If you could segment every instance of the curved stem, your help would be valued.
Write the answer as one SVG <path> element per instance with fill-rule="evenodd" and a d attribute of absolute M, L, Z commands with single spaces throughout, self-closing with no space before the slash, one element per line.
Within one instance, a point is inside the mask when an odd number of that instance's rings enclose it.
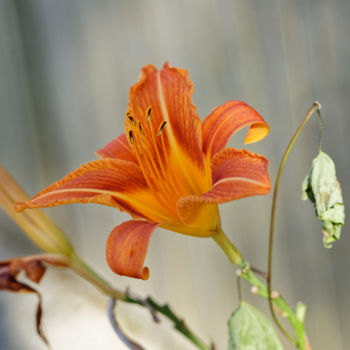
<path fill-rule="evenodd" d="M 319 121 L 319 137 L 318 152 L 320 153 L 322 151 L 322 147 L 323 129 L 323 121 L 321 113 L 321 104 L 317 102 L 318 104 L 317 113 Z"/>
<path fill-rule="evenodd" d="M 277 317 L 273 307 L 273 302 L 271 298 L 272 284 L 272 263 L 273 249 L 274 237 L 275 217 L 277 196 L 281 177 L 285 163 L 290 152 L 296 140 L 300 134 L 307 122 L 311 117 L 316 109 L 317 110 L 319 119 L 320 126 L 319 149 L 321 151 L 322 133 L 323 127 L 322 118 L 320 112 L 321 105 L 317 102 L 314 102 L 304 119 L 292 138 L 285 152 L 280 165 L 277 175 L 274 188 L 270 222 L 269 244 L 268 267 L 268 276 L 267 280 L 268 292 L 269 305 L 270 311 L 275 322 L 278 327 L 291 342 L 295 344 L 295 341 L 283 327 L 280 323 Z M 305 341 L 304 336 L 300 339 L 297 333 L 298 341 L 297 346 L 303 350 Z"/>

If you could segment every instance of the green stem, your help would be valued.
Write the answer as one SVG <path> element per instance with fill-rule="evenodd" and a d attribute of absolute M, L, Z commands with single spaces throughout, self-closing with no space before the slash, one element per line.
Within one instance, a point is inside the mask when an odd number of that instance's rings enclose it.
<path fill-rule="evenodd" d="M 134 303 L 142 306 L 151 308 L 153 313 L 155 311 L 163 315 L 172 321 L 174 325 L 174 328 L 180 332 L 201 350 L 211 350 L 211 346 L 210 348 L 188 328 L 185 322 L 174 313 L 168 304 L 160 305 L 150 297 L 149 297 L 144 301 L 134 297 L 127 295 L 126 299 L 124 299 L 125 302 Z"/>
<path fill-rule="evenodd" d="M 182 334 L 201 350 L 212 350 L 203 341 L 190 330 L 182 319 L 175 315 L 168 305 L 161 306 L 155 301 L 149 297 L 144 302 L 142 299 L 133 297 L 129 293 L 124 293 L 114 288 L 80 258 L 76 255 L 72 255 L 69 260 L 69 266 L 81 277 L 93 285 L 104 294 L 116 299 L 129 303 L 137 304 L 143 307 L 149 308 L 162 314 L 174 323 L 174 328 Z"/>
<path fill-rule="evenodd" d="M 224 252 L 231 262 L 235 265 L 239 265 L 242 261 L 242 256 L 238 249 L 237 249 L 221 229 L 220 230 L 220 231 L 213 236 L 214 241 L 217 243 Z"/>
<path fill-rule="evenodd" d="M 272 267 L 273 247 L 274 237 L 275 217 L 277 196 L 281 177 L 284 167 L 285 163 L 292 148 L 295 142 L 308 121 L 316 109 L 318 112 L 319 121 L 320 125 L 319 150 L 321 150 L 322 135 L 323 127 L 322 119 L 319 109 L 320 111 L 321 106 L 318 102 L 314 102 L 313 106 L 310 109 L 299 127 L 292 138 L 285 152 L 280 165 L 277 175 L 274 188 L 270 223 L 269 243 L 268 266 L 268 276 L 267 280 L 268 292 L 269 305 L 270 311 L 275 322 L 278 327 L 294 345 L 295 341 L 283 327 L 280 323 L 277 317 L 273 307 L 273 302 L 271 298 L 272 284 Z M 305 349 L 305 341 L 306 337 L 304 332 L 296 332 L 297 340 L 297 346 L 301 349 Z"/>
<path fill-rule="evenodd" d="M 243 260 L 241 255 L 237 249 L 228 238 L 223 231 L 220 231 L 219 235 L 215 240 L 223 250 L 229 259 L 234 265 L 238 265 L 240 268 L 240 272 L 239 277 L 243 278 L 248 281 L 251 285 L 256 287 L 256 291 L 254 293 L 263 297 L 266 299 L 270 299 L 271 292 L 269 292 L 268 288 L 257 276 L 250 266 L 249 263 Z M 281 295 L 277 291 L 271 300 L 283 317 L 286 317 L 290 323 L 296 335 L 298 340 L 306 339 L 303 320 L 298 319 L 294 311 L 287 303 Z M 306 350 L 302 342 L 298 343 L 289 335 L 291 342 L 302 350 Z"/>
<path fill-rule="evenodd" d="M 257 287 L 253 294 L 259 295 L 267 299 L 271 300 L 272 304 L 278 309 L 281 315 L 287 319 L 290 323 L 298 339 L 305 337 L 305 332 L 303 322 L 299 321 L 294 310 L 290 307 L 282 296 L 278 293 L 269 293 L 267 286 L 263 283 L 261 281 L 252 270 L 247 262 L 243 261 L 240 265 L 241 271 L 240 277 L 246 280 L 253 286 Z M 290 341 L 293 345 L 298 346 L 297 342 L 287 333 Z M 304 349 L 304 347 L 300 347 L 300 349 Z M 273 298 L 270 297 L 273 296 Z"/>
<path fill-rule="evenodd" d="M 100 291 L 104 294 L 109 296 L 115 299 L 124 300 L 125 296 L 125 293 L 115 289 L 96 272 L 84 262 L 81 258 L 76 255 L 72 255 L 70 262 L 70 267 L 81 277 L 96 287 Z"/>

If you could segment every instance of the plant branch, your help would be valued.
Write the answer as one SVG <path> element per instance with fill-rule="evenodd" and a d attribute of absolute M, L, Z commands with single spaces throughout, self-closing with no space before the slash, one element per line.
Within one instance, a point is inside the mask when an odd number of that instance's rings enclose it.
<path fill-rule="evenodd" d="M 220 234 L 227 238 L 221 238 L 219 246 L 220 246 L 233 264 L 239 266 L 240 268 L 238 276 L 248 281 L 251 285 L 255 287 L 253 291 L 254 294 L 259 295 L 267 299 L 271 299 L 272 303 L 282 316 L 288 319 L 298 339 L 304 339 L 306 342 L 306 337 L 304 327 L 304 321 L 298 319 L 295 311 L 290 307 L 282 296 L 277 292 L 269 292 L 268 288 L 257 276 L 257 275 L 250 266 L 248 262 L 242 259 L 239 263 L 235 264 L 237 250 L 222 230 Z M 294 346 L 299 346 L 300 350 L 309 350 L 312 348 L 306 348 L 301 342 L 300 344 L 290 336 L 290 340 Z M 222 242 L 224 242 L 227 246 L 223 250 Z M 229 257 L 230 251 L 233 256 Z"/>
<path fill-rule="evenodd" d="M 82 260 L 82 259 L 75 255 L 71 258 L 70 266 L 77 274 L 93 285 L 104 294 L 112 298 L 113 301 L 119 300 L 124 302 L 136 304 L 146 308 L 150 311 L 152 317 L 155 322 L 159 322 L 159 318 L 157 316 L 157 312 L 163 315 L 173 322 L 174 328 L 182 334 L 201 350 L 211 350 L 211 348 L 204 343 L 201 339 L 192 332 L 183 320 L 176 315 L 168 305 L 160 305 L 153 299 L 149 297 L 145 299 L 133 296 L 128 292 L 124 293 L 114 288 Z M 115 308 L 110 305 L 109 310 Z M 113 327 L 115 325 L 110 318 Z"/>
<path fill-rule="evenodd" d="M 240 277 L 248 281 L 252 286 L 256 287 L 253 292 L 254 294 L 262 296 L 266 299 L 271 300 L 274 308 L 284 317 L 289 321 L 295 333 L 298 334 L 304 335 L 304 328 L 303 323 L 299 322 L 294 311 L 288 304 L 282 296 L 277 292 L 269 292 L 267 287 L 256 275 L 250 267 L 248 262 L 244 261 L 240 265 L 241 272 Z M 288 338 L 293 345 L 297 346 L 297 343 L 292 336 L 290 336 L 288 332 Z"/>
<path fill-rule="evenodd" d="M 308 121 L 317 109 L 319 120 L 320 127 L 319 146 L 319 152 L 321 148 L 323 125 L 320 110 L 321 106 L 318 102 L 314 102 L 304 119 L 292 138 L 285 152 L 280 165 L 277 175 L 274 188 L 270 223 L 269 244 L 268 267 L 268 276 L 267 281 L 268 291 L 269 307 L 273 318 L 276 324 L 289 340 L 295 343 L 295 341 L 283 327 L 280 323 L 277 317 L 273 307 L 273 302 L 271 298 L 272 282 L 272 267 L 273 247 L 274 237 L 275 217 L 277 197 L 281 176 L 284 168 L 285 163 L 292 148 L 295 142 Z M 305 349 L 305 334 L 296 333 L 298 339 L 297 346 L 301 349 Z"/>
<path fill-rule="evenodd" d="M 139 298 L 134 297 L 127 293 L 126 297 L 124 300 L 125 302 L 132 303 L 151 308 L 152 312 L 157 312 L 161 314 L 166 317 L 173 322 L 174 328 L 177 330 L 187 338 L 201 350 L 211 350 L 211 347 L 208 346 L 189 329 L 184 320 L 178 317 L 172 310 L 168 304 L 161 305 L 154 300 L 150 297 L 148 297 L 144 300 Z"/>

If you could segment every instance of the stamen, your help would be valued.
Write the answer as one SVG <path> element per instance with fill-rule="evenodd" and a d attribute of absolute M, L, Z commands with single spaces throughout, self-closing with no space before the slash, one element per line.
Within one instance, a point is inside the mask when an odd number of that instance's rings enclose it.
<path fill-rule="evenodd" d="M 141 134 L 144 135 L 144 132 L 142 127 L 142 123 L 140 122 L 138 123 L 139 129 Z"/>
<path fill-rule="evenodd" d="M 129 139 L 131 144 L 133 144 L 134 139 L 133 136 L 132 130 L 129 130 Z"/>
<path fill-rule="evenodd" d="M 150 121 L 151 113 L 151 108 L 152 110 L 151 106 L 149 106 L 146 111 L 146 121 L 149 122 Z"/>
<path fill-rule="evenodd" d="M 163 121 L 160 126 L 158 130 L 157 135 L 160 136 L 164 128 L 167 123 L 167 121 Z"/>
<path fill-rule="evenodd" d="M 126 116 L 132 124 L 134 126 L 136 125 L 135 121 L 131 113 L 132 112 L 126 112 Z"/>

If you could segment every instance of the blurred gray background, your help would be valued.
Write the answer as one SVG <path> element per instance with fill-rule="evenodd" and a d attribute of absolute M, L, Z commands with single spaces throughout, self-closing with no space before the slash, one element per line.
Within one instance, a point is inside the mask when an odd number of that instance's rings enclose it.
<path fill-rule="evenodd" d="M 141 66 L 152 63 L 160 67 L 165 62 L 188 69 L 195 85 L 194 102 L 202 119 L 215 107 L 231 99 L 243 100 L 259 111 L 271 127 L 271 133 L 264 141 L 246 148 L 269 157 L 271 176 L 274 180 L 279 162 L 289 140 L 314 100 L 321 101 L 325 122 L 324 149 L 335 161 L 346 204 L 350 194 L 349 168 L 350 50 L 350 0 L 180 0 L 176 1 L 150 0 L 91 1 L 87 0 L 0 0 L 0 161 L 32 195 L 85 162 L 95 159 L 94 152 L 121 133 L 129 88 L 137 80 Z M 218 350 L 227 348 L 227 320 L 238 303 L 235 270 L 211 239 L 193 238 L 158 229 L 152 238 L 146 262 L 151 270 L 151 278 L 145 282 L 116 276 L 108 270 L 104 254 L 105 241 L 112 228 L 129 218 L 114 209 L 96 205 L 73 205 L 45 210 L 67 233 L 82 256 L 120 289 L 128 286 L 142 295 L 150 294 L 160 301 L 169 302 L 206 341 L 215 341 Z M 302 299 L 308 306 L 307 329 L 313 349 L 345 350 L 350 348 L 350 278 L 349 229 L 345 226 L 342 239 L 330 251 L 323 248 L 320 226 L 311 205 L 300 201 L 300 185 L 317 151 L 318 119 L 313 118 L 296 144 L 286 166 L 278 203 L 274 263 L 274 286 L 293 304 Z M 45 307 L 44 322 L 53 350 L 125 349 L 109 326 L 105 313 L 107 299 L 72 273 L 50 270 L 40 285 Z M 266 269 L 269 213 L 271 201 L 270 196 L 245 199 L 220 206 L 224 229 L 253 265 Z M 0 293 L 0 350 L 37 350 L 46 348 L 34 332 L 35 296 Z M 151 350 L 195 349 L 173 330 L 167 321 L 155 326 L 146 310 L 124 304 L 119 307 L 119 318 L 128 334 Z M 0 259 L 35 253 L 39 251 L 4 213 L 0 211 Z M 250 295 L 249 287 L 243 283 L 244 298 L 267 311 L 266 302 Z M 232 139 L 231 146 L 242 147 L 243 132 Z"/>

